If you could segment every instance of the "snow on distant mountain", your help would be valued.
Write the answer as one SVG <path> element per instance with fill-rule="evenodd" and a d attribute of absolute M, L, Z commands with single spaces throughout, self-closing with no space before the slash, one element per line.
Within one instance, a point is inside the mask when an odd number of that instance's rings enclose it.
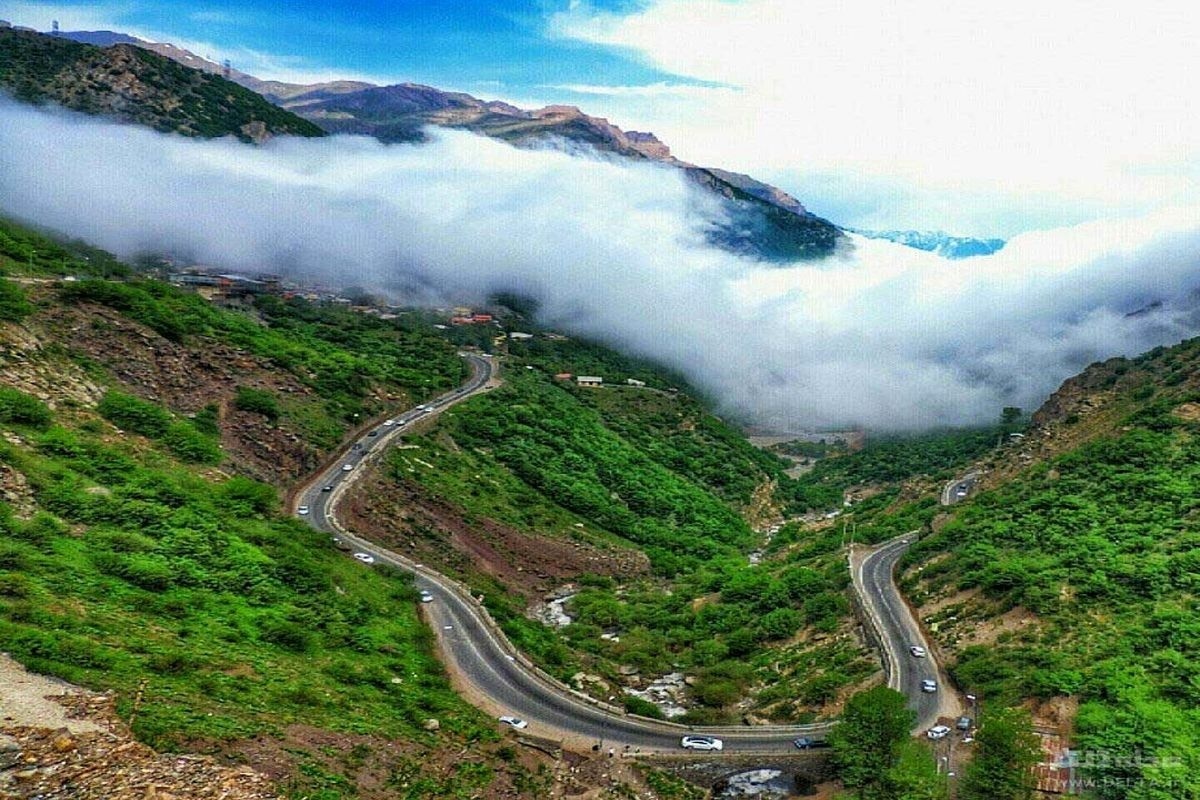
<path fill-rule="evenodd" d="M 1007 240 L 996 238 L 986 238 L 954 236 L 941 231 L 923 231 L 901 230 L 877 231 L 852 228 L 844 228 L 849 232 L 873 239 L 884 239 L 917 249 L 932 252 L 948 259 L 962 259 L 995 253 L 1005 246 Z"/>

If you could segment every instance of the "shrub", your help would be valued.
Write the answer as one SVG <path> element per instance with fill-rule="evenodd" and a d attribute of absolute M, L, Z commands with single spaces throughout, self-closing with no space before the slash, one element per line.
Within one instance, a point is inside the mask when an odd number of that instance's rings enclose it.
<path fill-rule="evenodd" d="M 280 411 L 274 394 L 267 390 L 243 386 L 238 388 L 234 401 L 235 407 L 242 410 L 260 414 L 273 422 L 278 419 Z"/>
<path fill-rule="evenodd" d="M 106 393 L 97 409 L 100 414 L 119 427 L 152 438 L 161 438 L 166 435 L 171 422 L 171 416 L 167 410 L 158 405 L 124 393 L 113 390 Z"/>
<path fill-rule="evenodd" d="M 653 703 L 642 698 L 631 695 L 625 695 L 623 699 L 624 708 L 627 713 L 634 714 L 655 719 L 665 719 L 662 711 Z"/>
<path fill-rule="evenodd" d="M 40 429 L 48 428 L 53 419 L 53 414 L 45 404 L 36 398 L 15 389 L 0 386 L 0 423 L 26 425 Z"/>
<path fill-rule="evenodd" d="M 190 422 L 180 421 L 171 424 L 162 440 L 174 454 L 182 460 L 195 463 L 210 464 L 219 463 L 223 457 L 219 446 L 214 439 L 202 433 Z"/>
<path fill-rule="evenodd" d="M 219 491 L 223 499 L 233 504 L 238 505 L 258 514 L 266 514 L 277 508 L 278 500 L 276 491 L 272 486 L 239 476 L 235 476 L 221 485 Z"/>

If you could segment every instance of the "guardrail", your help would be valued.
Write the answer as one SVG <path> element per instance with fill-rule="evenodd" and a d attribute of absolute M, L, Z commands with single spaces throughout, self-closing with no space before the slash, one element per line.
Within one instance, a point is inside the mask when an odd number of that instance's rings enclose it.
<path fill-rule="evenodd" d="M 334 512 L 343 495 L 365 472 L 364 466 L 375 462 L 405 429 L 399 425 L 389 429 L 363 457 L 358 467 L 334 487 L 325 506 L 325 520 L 343 539 L 361 548 L 370 550 L 391 564 L 428 579 L 454 595 L 472 612 L 493 644 L 546 690 L 637 726 L 646 733 L 678 736 L 699 731 L 735 739 L 750 736 L 789 736 L 827 733 L 837 722 L 812 723 L 793 725 L 716 726 L 698 727 L 637 715 L 581 692 L 546 672 L 515 647 L 484 605 L 465 584 L 361 537 L 343 527 Z M 468 398 L 485 386 L 490 376 L 472 391 L 455 396 L 452 392 L 437 399 L 433 402 L 447 401 L 442 409 Z M 297 495 L 303 495 L 325 475 L 323 471 Z"/>

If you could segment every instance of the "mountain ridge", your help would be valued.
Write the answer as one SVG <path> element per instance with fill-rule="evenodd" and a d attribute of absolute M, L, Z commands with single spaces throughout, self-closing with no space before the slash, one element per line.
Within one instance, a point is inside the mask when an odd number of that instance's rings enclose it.
<path fill-rule="evenodd" d="M 187 69 L 175 60 L 123 41 L 104 47 L 14 28 L 0 28 L 0 88 L 8 89 L 20 101 L 34 103 L 53 102 L 71 110 L 102 115 L 188 136 L 211 137 L 233 134 L 244 141 L 262 141 L 276 134 L 315 136 L 324 135 L 318 126 L 270 103 L 256 93 L 239 86 L 224 83 L 220 77 Z"/>
<path fill-rule="evenodd" d="M 945 258 L 956 260 L 992 254 L 1002 249 L 1007 243 L 1006 239 L 957 236 L 941 231 L 905 230 L 875 230 L 846 227 L 845 231 L 873 239 L 883 239 L 916 249 L 932 252 Z"/>
<path fill-rule="evenodd" d="M 782 190 L 741 173 L 696 165 L 676 158 L 667 145 L 650 132 L 626 131 L 603 118 L 591 116 L 572 105 L 552 105 L 529 111 L 501 101 L 486 101 L 462 92 L 451 92 L 411 82 L 380 86 L 358 81 L 333 81 L 306 85 L 264 80 L 204 58 L 171 44 L 149 42 L 112 31 L 69 31 L 58 37 L 75 41 L 117 41 L 146 49 L 196 70 L 227 78 L 328 132 L 368 135 L 385 142 L 424 141 L 427 126 L 461 129 L 523 147 L 544 146 L 562 142 L 589 147 L 598 152 L 680 169 L 691 182 L 721 198 L 728 218 L 714 225 L 708 237 L 712 243 L 742 255 L 778 262 L 827 256 L 846 241 L 839 227 L 808 211 L 801 202 Z"/>

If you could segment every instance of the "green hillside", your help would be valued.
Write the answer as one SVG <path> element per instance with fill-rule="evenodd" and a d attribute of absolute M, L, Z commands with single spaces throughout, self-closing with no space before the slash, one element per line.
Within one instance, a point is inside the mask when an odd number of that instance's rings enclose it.
<path fill-rule="evenodd" d="M 257 141 L 272 135 L 322 136 L 323 132 L 315 125 L 273 105 L 255 93 L 221 77 L 195 70 L 140 47 L 125 44 L 102 48 L 28 31 L 0 28 L 0 88 L 6 89 L 22 102 L 55 103 L 68 109 L 115 118 L 189 136 L 208 138 L 233 135 L 244 141 Z"/>
<path fill-rule="evenodd" d="M 410 785 L 418 797 L 539 792 L 544 783 L 527 759 L 513 759 L 488 719 L 458 697 L 443 673 L 408 576 L 356 563 L 324 536 L 282 514 L 280 492 L 298 478 L 284 460 L 288 446 L 314 460 L 328 453 L 359 418 L 413 404 L 462 380 L 462 361 L 425 321 L 383 320 L 294 301 L 262 302 L 254 315 L 215 308 L 195 296 L 148 279 L 48 281 L 55 273 L 117 272 L 113 258 L 0 221 L 0 326 L 0 490 L 0 640 L 5 650 L 32 669 L 117 694 L 117 707 L 140 739 L 161 749 L 211 752 L 273 771 L 288 796 L 327 799 L 362 796 L 361 787 Z M 266 468 L 252 445 L 272 445 L 275 463 Z M 142 363 L 155 369 L 152 385 L 137 380 Z M 472 769 L 449 770 L 466 753 Z M 260 471 L 276 485 L 246 477 Z M 198 363 L 213 371 L 211 389 Z"/>
<path fill-rule="evenodd" d="M 999 475 L 992 488 L 960 507 L 914 550 L 907 587 L 925 607 L 939 606 L 928 618 L 945 644 L 958 652 L 953 677 L 965 690 L 979 693 L 987 703 L 1006 705 L 1032 700 L 1047 708 L 1078 705 L 1078 712 L 1058 720 L 1074 728 L 1075 748 L 1112 757 L 1090 769 L 1098 798 L 1192 798 L 1200 792 L 1197 769 L 1200 760 L 1200 538 L 1200 339 L 1130 360 L 1113 359 L 1068 382 L 1036 418 L 1037 424 L 991 466 Z M 996 620 L 1007 620 L 996 636 L 980 637 Z"/>

